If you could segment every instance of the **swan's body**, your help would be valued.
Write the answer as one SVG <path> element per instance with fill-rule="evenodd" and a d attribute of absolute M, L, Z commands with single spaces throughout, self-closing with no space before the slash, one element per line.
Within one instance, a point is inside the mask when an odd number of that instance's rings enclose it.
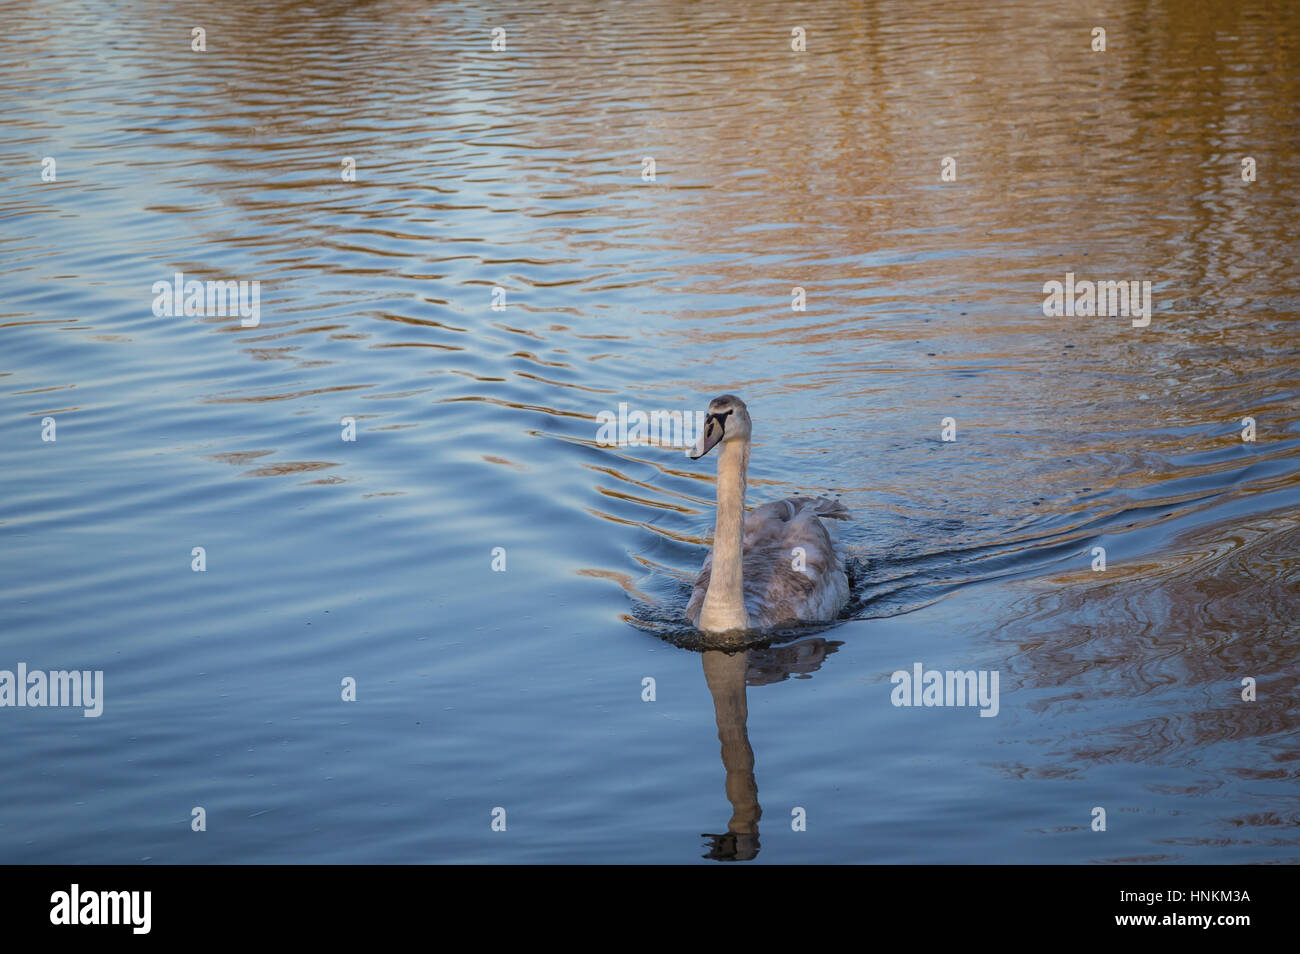
<path fill-rule="evenodd" d="M 711 401 L 704 434 L 689 455 L 697 459 L 720 443 L 717 489 L 718 506 L 713 549 L 704 562 L 685 615 L 702 631 L 715 633 L 770 628 L 789 623 L 833 620 L 849 599 L 849 584 L 835 536 L 821 518 L 848 518 L 848 512 L 840 503 L 826 498 L 792 497 L 762 505 L 746 514 L 744 504 L 750 441 L 750 421 L 745 404 L 736 396 L 725 395 Z"/>

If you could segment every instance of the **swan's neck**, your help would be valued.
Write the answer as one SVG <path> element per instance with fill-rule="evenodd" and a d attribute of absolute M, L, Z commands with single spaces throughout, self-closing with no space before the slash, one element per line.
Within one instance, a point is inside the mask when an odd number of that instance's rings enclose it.
<path fill-rule="evenodd" d="M 701 630 L 719 632 L 748 629 L 749 625 L 743 597 L 743 563 L 744 505 L 749 448 L 749 441 L 723 441 L 718 461 L 717 492 L 717 510 L 710 581 L 702 606 L 699 624 Z"/>

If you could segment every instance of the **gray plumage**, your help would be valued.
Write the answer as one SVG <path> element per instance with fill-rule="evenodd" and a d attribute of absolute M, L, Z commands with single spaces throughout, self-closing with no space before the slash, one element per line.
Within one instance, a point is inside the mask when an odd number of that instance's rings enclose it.
<path fill-rule="evenodd" d="M 798 622 L 833 620 L 849 598 L 849 583 L 834 531 L 822 519 L 849 519 L 850 513 L 840 502 L 824 497 L 797 496 L 767 503 L 745 514 L 743 550 L 743 598 L 751 628 L 765 629 Z M 685 614 L 696 625 L 711 578 L 713 555 L 711 550 L 702 567 Z"/>

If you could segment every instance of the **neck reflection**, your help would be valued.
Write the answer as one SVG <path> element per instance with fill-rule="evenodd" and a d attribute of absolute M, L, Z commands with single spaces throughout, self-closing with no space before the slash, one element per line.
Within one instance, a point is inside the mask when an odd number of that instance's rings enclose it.
<path fill-rule="evenodd" d="M 722 759 L 726 774 L 725 789 L 733 810 L 727 833 L 702 836 L 710 840 L 709 852 L 704 856 L 721 861 L 741 861 L 753 859 L 759 852 L 758 823 L 761 816 L 756 779 L 754 773 L 754 757 L 747 731 L 746 675 L 748 666 L 749 651 L 730 654 L 719 651 L 706 651 L 702 655 L 705 678 L 713 698 Z"/>
<path fill-rule="evenodd" d="M 732 807 L 732 815 L 726 834 L 703 834 L 709 849 L 703 857 L 721 861 L 748 861 L 756 857 L 760 851 L 759 822 L 762 814 L 754 768 L 756 762 L 747 731 L 747 687 L 768 685 L 794 678 L 809 678 L 843 642 L 816 636 L 779 646 L 758 647 L 734 652 L 711 650 L 701 653 L 706 682 L 713 697 L 718 735 L 725 774 L 725 790 Z"/>

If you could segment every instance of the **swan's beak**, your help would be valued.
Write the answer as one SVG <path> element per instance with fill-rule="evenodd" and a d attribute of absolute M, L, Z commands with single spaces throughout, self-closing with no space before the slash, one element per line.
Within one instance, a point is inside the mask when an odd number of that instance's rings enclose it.
<path fill-rule="evenodd" d="M 695 445 L 685 453 L 694 461 L 708 453 L 714 446 L 722 440 L 725 430 L 725 414 L 708 414 L 706 418 L 704 428 Z"/>

